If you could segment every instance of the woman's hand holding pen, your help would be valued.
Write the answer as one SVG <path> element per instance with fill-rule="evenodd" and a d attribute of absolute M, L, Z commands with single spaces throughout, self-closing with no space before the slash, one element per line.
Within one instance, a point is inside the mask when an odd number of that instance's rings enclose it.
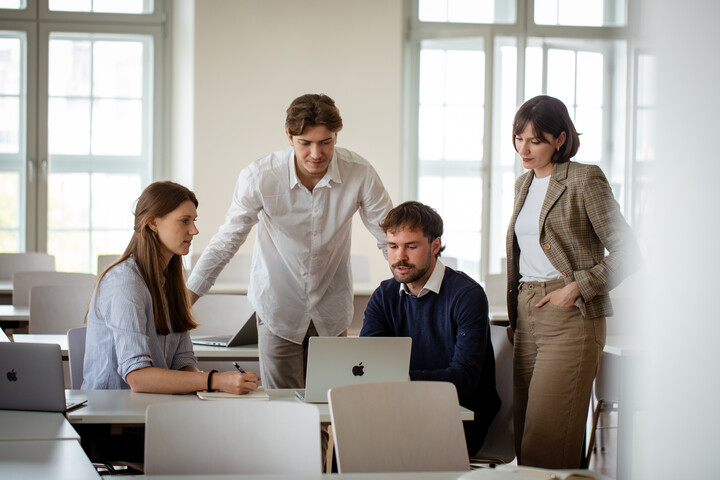
<path fill-rule="evenodd" d="M 255 372 L 245 372 L 238 368 L 239 372 L 231 371 L 214 374 L 212 378 L 212 389 L 235 394 L 245 394 L 256 390 L 258 387 L 257 382 L 261 379 Z"/>

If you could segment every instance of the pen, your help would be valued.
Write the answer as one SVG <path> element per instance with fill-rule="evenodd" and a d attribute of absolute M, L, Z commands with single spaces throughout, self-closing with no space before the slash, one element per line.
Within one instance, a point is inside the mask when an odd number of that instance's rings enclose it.
<path fill-rule="evenodd" d="M 233 362 L 233 366 L 241 373 L 245 374 L 246 372 L 239 366 L 237 362 Z"/>

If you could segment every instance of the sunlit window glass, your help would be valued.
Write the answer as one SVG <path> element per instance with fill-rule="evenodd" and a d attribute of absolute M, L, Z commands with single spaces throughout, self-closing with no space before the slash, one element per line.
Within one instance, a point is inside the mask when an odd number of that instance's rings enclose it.
<path fill-rule="evenodd" d="M 147 14 L 153 11 L 153 0 L 49 0 L 48 7 L 50 11 L 87 12 L 125 14 Z"/>
<path fill-rule="evenodd" d="M 0 9 L 26 9 L 26 0 L 0 0 Z"/>
<path fill-rule="evenodd" d="M 48 252 L 56 255 L 57 267 L 68 271 L 94 271 L 98 254 L 121 253 L 132 231 L 132 205 L 148 180 L 151 161 L 151 143 L 147 135 L 152 102 L 150 65 L 151 45 L 149 38 L 143 36 L 56 33 L 51 35 L 49 50 L 49 115 L 48 128 L 50 160 L 50 173 L 48 183 Z"/>
<path fill-rule="evenodd" d="M 26 66 L 25 61 L 26 38 L 24 33 L 0 31 L 0 252 L 14 252 L 24 250 L 24 227 L 25 197 L 26 134 L 24 126 L 25 122 L 27 97 L 25 87 Z"/>
<path fill-rule="evenodd" d="M 515 2 L 502 0 L 418 0 L 418 20 L 426 22 L 475 23 L 482 24 L 498 23 L 502 24 L 515 23 L 516 17 Z"/>
<path fill-rule="evenodd" d="M 424 44 L 420 54 L 420 72 L 418 118 L 418 165 L 419 169 L 418 196 L 421 201 L 434 207 L 443 217 L 445 225 L 446 255 L 458 259 L 458 267 L 472 274 L 478 271 L 480 254 L 481 212 L 483 185 L 479 167 L 483 158 L 483 147 L 485 103 L 485 56 L 481 40 L 464 40 L 439 44 L 431 42 Z M 475 215 L 468 215 L 468 211 L 475 211 Z"/>
<path fill-rule="evenodd" d="M 626 24 L 626 14 L 627 4 L 626 0 L 534 0 L 534 22 L 539 25 L 595 26 L 621 26 Z"/>

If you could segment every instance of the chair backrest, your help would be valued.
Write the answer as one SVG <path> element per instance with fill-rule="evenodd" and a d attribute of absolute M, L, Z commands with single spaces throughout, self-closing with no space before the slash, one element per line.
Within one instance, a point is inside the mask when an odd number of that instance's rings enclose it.
<path fill-rule="evenodd" d="M 247 254 L 237 253 L 228 263 L 221 272 L 216 280 L 218 282 L 226 282 L 249 283 L 252 258 L 252 254 Z M 192 267 L 194 268 L 201 254 L 192 254 Z"/>
<path fill-rule="evenodd" d="M 500 397 L 502 404 L 500 409 L 490 426 L 482 447 L 472 458 L 492 463 L 508 463 L 516 457 L 514 439 L 513 412 L 513 347 L 508 340 L 505 326 L 491 325 L 490 330 L 495 357 L 496 375 L 496 388 Z"/>
<path fill-rule="evenodd" d="M 200 297 L 193 306 L 193 313 L 199 325 L 197 329 L 192 330 L 191 334 L 195 336 L 235 334 L 253 314 L 255 310 L 245 295 L 225 294 L 209 294 Z"/>
<path fill-rule="evenodd" d="M 83 381 L 83 367 L 85 350 L 86 326 L 74 328 L 67 331 L 68 347 L 68 354 L 70 373 L 71 385 L 72 389 L 81 389 Z"/>
<path fill-rule="evenodd" d="M 261 401 L 231 399 L 216 401 L 193 401 L 149 406 L 146 413 L 144 472 L 148 475 L 169 474 L 201 475 L 224 474 L 308 474 L 321 475 L 320 427 L 319 412 L 316 406 L 297 402 Z"/>
<path fill-rule="evenodd" d="M 362 384 L 332 388 L 328 393 L 329 405 L 332 422 L 336 456 L 339 473 L 367 472 L 469 471 L 469 462 L 456 389 L 450 382 L 433 382 L 417 381 Z"/>
<path fill-rule="evenodd" d="M 99 275 L 109 266 L 119 258 L 122 254 L 99 254 L 97 258 L 97 274 Z"/>
<path fill-rule="evenodd" d="M 600 400 L 607 404 L 611 404 L 618 403 L 620 384 L 620 359 L 618 355 L 602 354 L 597 375 L 594 382 L 594 394 L 597 400 Z"/>
<path fill-rule="evenodd" d="M 30 289 L 35 286 L 69 285 L 73 284 L 77 284 L 94 286 L 97 277 L 92 274 L 68 272 L 44 271 L 34 271 L 24 272 L 15 272 L 13 275 L 13 300 L 12 304 L 15 306 L 29 306 Z"/>
<path fill-rule="evenodd" d="M 369 283 L 370 281 L 370 268 L 369 257 L 366 255 L 351 255 L 351 265 L 354 283 L 358 284 Z"/>
<path fill-rule="evenodd" d="M 12 280 L 14 273 L 20 271 L 55 271 L 55 257 L 46 253 L 32 252 L 26 253 L 0 253 L 0 280 Z"/>
<path fill-rule="evenodd" d="M 28 330 L 32 334 L 64 334 L 71 328 L 82 326 L 84 322 L 84 318 L 93 292 L 94 284 L 87 283 L 85 284 L 53 285 L 47 286 L 35 286 L 30 289 L 30 301 Z"/>
<path fill-rule="evenodd" d="M 487 297 L 490 310 L 505 310 L 507 307 L 507 275 L 503 273 L 501 274 L 489 274 L 484 277 L 484 289 Z"/>

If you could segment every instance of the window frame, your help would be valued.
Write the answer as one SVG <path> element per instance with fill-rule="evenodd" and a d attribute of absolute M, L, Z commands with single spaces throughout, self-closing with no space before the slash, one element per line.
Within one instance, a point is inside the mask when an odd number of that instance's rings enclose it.
<path fill-rule="evenodd" d="M 144 185 L 149 184 L 153 179 L 164 177 L 169 169 L 166 140 L 169 130 L 166 120 L 169 112 L 167 108 L 170 92 L 165 88 L 168 50 L 166 39 L 166 0 L 154 0 L 154 11 L 148 14 L 122 14 L 83 12 L 65 12 L 49 11 L 48 0 L 27 0 L 27 8 L 23 10 L 1 9 L 0 30 L 24 31 L 27 39 L 26 74 L 27 106 L 24 127 L 26 131 L 26 157 L 25 177 L 21 178 L 25 191 L 24 225 L 21 225 L 19 251 L 47 251 L 48 242 L 48 113 L 48 77 L 49 41 L 51 33 L 123 34 L 151 36 L 153 42 L 152 55 L 151 113 L 148 127 L 152 137 L 147 166 L 142 173 Z M 114 166 L 109 164 L 101 172 L 124 171 L 123 165 Z"/>
<path fill-rule="evenodd" d="M 418 0 L 405 0 L 406 24 L 404 54 L 404 118 L 405 152 L 402 162 L 403 182 L 401 186 L 402 198 L 418 198 L 421 169 L 418 148 L 419 106 L 419 63 L 422 41 L 469 37 L 483 39 L 485 58 L 485 110 L 483 132 L 484 153 L 479 167 L 483 188 L 482 203 L 480 207 L 481 227 L 480 272 L 466 272 L 482 280 L 492 270 L 489 265 L 491 249 L 490 235 L 505 238 L 504 233 L 492 231 L 493 199 L 498 194 L 492 189 L 502 187 L 493 183 L 493 169 L 499 166 L 499 152 L 510 144 L 499 139 L 493 124 L 495 107 L 499 106 L 500 89 L 495 86 L 499 80 L 495 58 L 497 50 L 496 40 L 506 37 L 514 38 L 517 55 L 516 78 L 516 108 L 522 104 L 525 92 L 525 54 L 530 39 L 542 39 L 545 59 L 548 46 L 554 41 L 564 43 L 600 41 L 605 47 L 598 46 L 607 59 L 609 54 L 617 61 L 610 46 L 613 42 L 624 42 L 625 62 L 631 62 L 634 43 L 631 33 L 636 10 L 632 0 L 625 2 L 625 26 L 589 26 L 539 25 L 534 23 L 534 0 L 516 0 L 516 22 L 511 24 L 475 24 L 418 21 Z M 612 109 L 617 107 L 612 95 L 615 88 L 609 81 L 604 81 L 602 154 L 599 165 L 607 172 L 611 167 L 609 158 L 613 151 L 607 140 L 611 138 Z M 625 117 L 623 192 L 616 192 L 625 212 L 632 212 L 625 200 L 632 198 L 632 166 L 627 166 L 634 159 L 628 154 L 634 129 L 634 117 L 628 112 L 619 112 Z M 516 161 L 513 168 L 516 179 L 523 171 L 522 166 Z M 547 64 L 543 70 L 543 91 L 546 91 Z M 631 74 L 630 65 L 624 65 L 628 79 Z M 604 70 L 609 77 L 611 65 L 607 65 Z M 630 101 L 630 92 L 626 91 L 625 95 Z"/>

